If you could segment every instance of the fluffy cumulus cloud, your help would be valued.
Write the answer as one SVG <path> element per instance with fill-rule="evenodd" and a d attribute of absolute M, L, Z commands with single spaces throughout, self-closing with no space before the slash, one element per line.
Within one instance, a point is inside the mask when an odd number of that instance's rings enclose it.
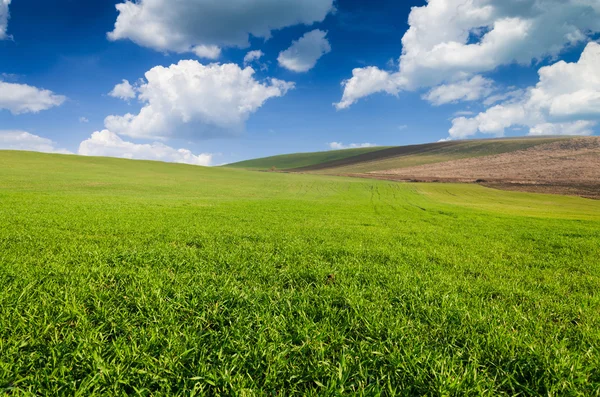
<path fill-rule="evenodd" d="M 8 39 L 7 31 L 9 15 L 9 6 L 12 0 L 0 0 L 0 40 Z"/>
<path fill-rule="evenodd" d="M 326 37 L 328 33 L 317 29 L 307 33 L 298 40 L 293 42 L 291 46 L 286 50 L 280 53 L 278 57 L 278 61 L 281 66 L 289 70 L 296 72 L 306 72 L 313 68 L 321 57 L 331 51 L 331 47 Z"/>
<path fill-rule="evenodd" d="M 53 153 L 70 154 L 70 152 L 65 149 L 58 148 L 54 142 L 50 140 L 24 131 L 12 130 L 0 130 L 0 149 L 7 150 L 17 150 L 32 151 L 48 153 Z"/>
<path fill-rule="evenodd" d="M 135 87 L 130 84 L 129 81 L 124 79 L 121 84 L 117 84 L 109 94 L 109 96 L 125 100 L 129 100 L 136 97 L 136 91 Z"/>
<path fill-rule="evenodd" d="M 138 99 L 145 104 L 138 114 L 128 114 L 121 116 L 108 116 L 105 120 L 105 127 L 116 134 L 140 138 L 163 139 L 175 136 L 191 139 L 235 133 L 243 130 L 247 118 L 261 107 L 268 99 L 282 96 L 294 87 L 293 83 L 272 79 L 262 82 L 254 79 L 254 71 L 250 66 L 242 69 L 236 64 L 215 64 L 205 65 L 193 60 L 184 60 L 169 67 L 156 66 L 145 74 L 146 81 L 137 86 Z"/>
<path fill-rule="evenodd" d="M 143 0 L 133 1 L 127 0 L 116 6 L 119 13 L 113 31 L 107 34 L 110 40 L 128 39 L 142 46 L 152 48 L 159 51 L 194 52 L 200 56 L 215 59 L 219 53 L 219 48 L 229 46 L 244 47 L 248 45 L 249 35 L 262 38 L 270 38 L 271 31 L 299 24 L 310 24 L 321 21 L 334 9 L 334 0 L 233 0 L 225 1 L 203 0 Z"/>
<path fill-rule="evenodd" d="M 409 18 L 409 29 L 402 38 L 403 50 L 399 62 L 399 71 L 388 74 L 389 84 L 396 86 L 395 91 L 430 87 L 494 70 L 499 66 L 516 63 L 528 66 L 533 61 L 556 56 L 566 47 L 586 41 L 592 33 L 600 31 L 600 8 L 595 0 L 429 0 L 426 6 L 412 8 Z M 354 102 L 361 97 L 377 92 L 390 92 L 388 85 L 383 89 L 374 87 L 362 90 L 365 94 L 361 96 L 356 93 L 344 93 L 344 97 L 351 98 Z M 365 76 L 355 71 L 352 78 L 353 82 L 345 84 L 346 90 L 369 84 L 360 80 Z"/>
<path fill-rule="evenodd" d="M 9 83 L 0 81 L 0 109 L 6 109 L 16 115 L 26 113 L 36 113 L 62 104 L 67 99 L 64 96 L 55 94 L 51 91 L 38 88 L 24 84 Z"/>
<path fill-rule="evenodd" d="M 424 99 L 437 106 L 450 103 L 454 103 L 462 101 L 475 101 L 488 96 L 492 93 L 494 82 L 481 76 L 477 75 L 472 78 L 452 83 L 440 85 L 436 87 L 423 96 Z"/>
<path fill-rule="evenodd" d="M 99 131 L 93 133 L 90 138 L 82 142 L 79 147 L 78 154 L 88 156 L 101 156 L 134 159 L 152 160 L 206 166 L 211 165 L 212 158 L 212 154 L 203 154 L 195 155 L 190 151 L 186 149 L 175 149 L 159 142 L 150 144 L 138 144 L 126 141 L 121 138 L 116 134 L 107 130 Z"/>
<path fill-rule="evenodd" d="M 377 144 L 367 143 L 355 143 L 349 144 L 347 145 L 340 142 L 332 142 L 327 145 L 333 150 L 341 150 L 345 149 L 362 148 L 377 147 L 378 145 Z"/>
<path fill-rule="evenodd" d="M 461 117 L 454 119 L 450 134 L 450 138 L 464 138 L 479 133 L 502 136 L 507 128 L 518 126 L 530 127 L 530 135 L 588 135 L 593 133 L 593 128 L 600 119 L 600 48 L 600 44 L 592 42 L 587 45 L 578 62 L 572 63 L 561 61 L 540 69 L 539 74 L 540 79 L 538 84 L 523 91 L 523 96 L 508 95 L 505 101 L 501 102 L 472 118 Z"/>
<path fill-rule="evenodd" d="M 334 104 L 338 110 L 345 109 L 349 107 L 363 97 L 379 92 L 385 92 L 392 95 L 397 95 L 400 90 L 400 83 L 401 77 L 397 74 L 392 74 L 375 67 L 368 67 L 364 68 L 357 68 L 353 70 L 353 77 L 342 82 L 344 89 L 342 100 L 338 103 Z"/>

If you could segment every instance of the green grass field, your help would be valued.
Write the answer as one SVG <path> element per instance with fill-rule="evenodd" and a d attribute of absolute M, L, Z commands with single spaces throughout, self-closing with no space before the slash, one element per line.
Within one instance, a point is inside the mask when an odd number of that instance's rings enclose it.
<path fill-rule="evenodd" d="M 314 175 L 263 173 L 223 168 L 207 168 L 151 162 L 0 151 L 0 395 L 235 395 L 239 396 L 436 395 L 450 396 L 491 395 L 600 396 L 600 202 L 578 198 L 497 191 L 474 185 L 409 184 Z"/>
<path fill-rule="evenodd" d="M 280 170 L 285 170 L 315 165 L 326 162 L 348 158 L 362 154 L 381 150 L 387 147 L 370 147 L 368 148 L 363 148 L 336 150 L 308 153 L 296 153 L 249 160 L 226 165 L 229 168 L 237 168 L 251 170 L 269 170 L 274 167 Z"/>

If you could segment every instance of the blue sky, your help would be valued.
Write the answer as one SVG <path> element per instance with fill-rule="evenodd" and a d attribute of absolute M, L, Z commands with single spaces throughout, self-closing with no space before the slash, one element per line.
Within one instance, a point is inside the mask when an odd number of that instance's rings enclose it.
<path fill-rule="evenodd" d="M 0 148 L 34 150 L 151 159 L 213 165 L 276 154 L 369 144 L 398 145 L 456 139 L 504 136 L 562 134 L 590 135 L 599 132 L 600 88 L 600 45 L 595 45 L 600 29 L 600 1 L 594 0 L 439 0 L 422 1 L 294 0 L 141 0 L 136 3 L 107 0 L 0 0 Z M 246 64 L 243 60 L 250 51 L 262 51 L 260 58 Z M 113 91 L 125 79 L 130 84 Z"/>

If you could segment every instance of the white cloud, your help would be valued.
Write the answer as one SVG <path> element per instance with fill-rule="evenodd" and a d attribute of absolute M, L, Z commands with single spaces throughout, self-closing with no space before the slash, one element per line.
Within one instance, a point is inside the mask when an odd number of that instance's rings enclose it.
<path fill-rule="evenodd" d="M 289 70 L 296 72 L 306 72 L 313 68 L 321 57 L 331 51 L 331 47 L 326 37 L 327 32 L 317 29 L 307 33 L 299 39 L 293 42 L 289 48 L 279 54 L 278 61 L 281 66 Z"/>
<path fill-rule="evenodd" d="M 377 92 L 385 92 L 392 95 L 397 95 L 399 91 L 400 83 L 397 79 L 401 76 L 391 74 L 375 67 L 368 67 L 364 68 L 357 68 L 353 70 L 353 77 L 342 82 L 344 89 L 342 100 L 334 105 L 338 110 L 345 109 L 349 107 L 359 99 Z"/>
<path fill-rule="evenodd" d="M 490 96 L 483 101 L 484 106 L 490 106 L 498 102 L 513 101 L 521 99 L 527 93 L 521 89 L 513 89 L 506 92 L 493 95 Z"/>
<path fill-rule="evenodd" d="M 78 154 L 88 156 L 100 156 L 146 160 L 153 160 L 205 166 L 211 165 L 212 159 L 212 154 L 203 154 L 195 155 L 190 151 L 186 149 L 175 149 L 162 143 L 142 144 L 138 144 L 122 140 L 118 135 L 107 130 L 99 131 L 93 133 L 90 138 L 82 142 L 79 147 Z"/>
<path fill-rule="evenodd" d="M 260 50 L 254 50 L 247 53 L 244 58 L 244 65 L 246 65 L 250 64 L 255 61 L 259 60 L 260 58 L 264 56 L 264 53 Z"/>
<path fill-rule="evenodd" d="M 9 6 L 12 0 L 0 0 L 0 41 L 11 37 L 7 35 L 8 20 L 10 16 L 9 11 Z"/>
<path fill-rule="evenodd" d="M 65 149 L 57 148 L 55 143 L 50 140 L 24 131 L 14 130 L 0 130 L 0 149 L 9 150 L 19 150 L 51 153 L 72 154 Z"/>
<path fill-rule="evenodd" d="M 576 134 L 589 135 L 600 118 L 600 50 L 600 44 L 592 42 L 587 45 L 578 62 L 568 63 L 561 61 L 539 70 L 540 79 L 538 84 L 523 91 L 522 95 L 510 94 L 505 101 L 492 107 L 472 118 L 459 117 L 453 120 L 453 125 L 449 132 L 451 138 L 462 138 L 473 135 L 478 132 L 502 136 L 507 128 L 520 126 L 529 127 L 531 135 L 555 135 L 560 134 L 571 135 Z"/>
<path fill-rule="evenodd" d="M 272 31 L 299 24 L 309 25 L 313 23 L 323 21 L 326 16 L 334 10 L 334 0 L 232 0 L 224 1 L 202 0 L 143 0 L 133 1 L 128 0 L 116 5 L 119 14 L 113 31 L 107 34 L 110 40 L 128 39 L 139 45 L 160 51 L 187 52 L 198 52 L 197 48 L 208 47 L 247 47 L 249 35 L 262 38 L 269 38 Z M 202 56 L 206 56 L 207 52 L 201 51 Z"/>
<path fill-rule="evenodd" d="M 121 84 L 117 84 L 109 94 L 109 96 L 125 100 L 129 100 L 136 97 L 136 88 L 129 83 L 129 81 L 124 79 Z"/>
<path fill-rule="evenodd" d="M 600 44 L 592 42 L 588 44 L 577 63 L 568 63 L 561 61 L 547 67 L 541 68 L 539 72 L 540 81 L 536 87 L 532 89 L 530 101 L 532 105 L 547 110 L 551 116 L 561 118 L 572 118 L 596 116 L 600 116 Z"/>
<path fill-rule="evenodd" d="M 593 129 L 597 124 L 597 122 L 581 120 L 580 121 L 565 123 L 547 123 L 536 125 L 530 129 L 529 135 L 536 136 L 561 135 L 593 135 Z"/>
<path fill-rule="evenodd" d="M 89 123 L 89 119 L 85 117 L 80 117 L 79 120 L 80 123 Z"/>
<path fill-rule="evenodd" d="M 268 62 L 262 63 L 264 62 L 260 62 L 260 60 L 265 54 L 260 50 L 254 50 L 247 53 L 244 58 L 244 65 L 245 67 L 250 65 L 254 63 L 255 64 L 263 71 L 267 71 L 269 67 Z"/>
<path fill-rule="evenodd" d="M 467 110 L 462 110 L 464 111 L 458 111 L 454 113 L 455 118 L 456 117 L 465 116 L 470 116 L 475 115 L 475 112 Z"/>
<path fill-rule="evenodd" d="M 408 125 L 404 124 L 405 125 L 400 125 L 398 126 L 398 130 L 406 130 L 408 127 Z"/>
<path fill-rule="evenodd" d="M 377 144 L 367 143 L 360 143 L 358 144 L 354 143 L 347 145 L 344 144 L 340 142 L 332 142 L 327 145 L 333 150 L 351 149 L 356 148 L 366 148 L 375 147 L 379 146 Z"/>
<path fill-rule="evenodd" d="M 63 96 L 54 94 L 52 91 L 41 89 L 24 84 L 9 83 L 0 81 L 0 109 L 6 109 L 16 115 L 26 113 L 36 113 L 40 111 L 49 109 L 53 107 L 61 105 L 67 98 Z"/>
<path fill-rule="evenodd" d="M 10 81 L 10 80 L 14 81 L 18 79 L 18 75 L 14 74 L 6 73 L 0 73 L 0 79 L 7 80 L 5 81 Z"/>
<path fill-rule="evenodd" d="M 462 139 L 476 134 L 478 131 L 484 134 L 488 134 L 500 137 L 504 135 L 505 129 L 513 125 L 521 125 L 525 122 L 527 115 L 525 110 L 522 106 L 516 105 L 497 105 L 480 114 L 473 118 L 460 117 L 453 120 L 453 125 L 449 132 L 451 138 L 456 139 Z"/>
<path fill-rule="evenodd" d="M 221 48 L 217 46 L 213 45 L 199 45 L 192 48 L 192 52 L 196 54 L 198 57 L 213 60 L 215 60 L 219 58 L 221 54 Z"/>
<path fill-rule="evenodd" d="M 494 82 L 481 76 L 478 75 L 468 79 L 438 86 L 427 93 L 422 98 L 437 106 L 450 103 L 456 103 L 460 101 L 475 101 L 488 96 L 492 93 Z"/>
<path fill-rule="evenodd" d="M 594 33 L 600 31 L 600 8 L 595 0 L 428 0 L 427 5 L 413 8 L 409 16 L 409 28 L 402 40 L 403 48 L 398 72 L 388 74 L 389 82 L 385 89 L 376 87 L 363 90 L 363 96 L 382 91 L 389 92 L 389 85 L 395 85 L 395 91 L 419 89 L 470 77 L 474 75 L 492 71 L 499 66 L 516 63 L 528 66 L 533 61 L 556 56 L 566 47 L 585 42 Z M 344 97 L 351 97 L 355 103 L 361 96 L 344 93 Z M 353 86 L 347 83 L 346 89 Z M 364 85 L 369 83 L 359 82 Z"/>
<path fill-rule="evenodd" d="M 270 98 L 283 96 L 289 90 L 294 88 L 295 84 L 271 78 L 266 82 L 259 82 L 254 77 L 254 70 L 250 67 L 243 69 L 234 64 L 215 64 L 205 65 L 193 60 L 184 60 L 167 68 L 160 66 L 155 67 L 145 74 L 146 81 L 137 88 L 138 99 L 146 104 L 137 115 L 109 116 L 105 119 L 105 128 L 120 135 L 142 138 L 163 139 L 177 135 L 188 138 L 196 138 L 234 133 L 243 130 L 245 122 L 250 115 L 255 112 Z"/>

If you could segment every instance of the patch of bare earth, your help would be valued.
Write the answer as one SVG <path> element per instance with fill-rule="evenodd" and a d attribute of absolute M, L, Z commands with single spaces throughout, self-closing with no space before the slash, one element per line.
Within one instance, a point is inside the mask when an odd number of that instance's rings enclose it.
<path fill-rule="evenodd" d="M 573 139 L 535 146 L 528 149 L 503 154 L 457 160 L 434 164 L 360 174 L 352 174 L 356 176 L 401 181 L 479 183 L 491 187 L 509 190 L 575 195 L 600 199 L 600 137 L 573 138 Z"/>

